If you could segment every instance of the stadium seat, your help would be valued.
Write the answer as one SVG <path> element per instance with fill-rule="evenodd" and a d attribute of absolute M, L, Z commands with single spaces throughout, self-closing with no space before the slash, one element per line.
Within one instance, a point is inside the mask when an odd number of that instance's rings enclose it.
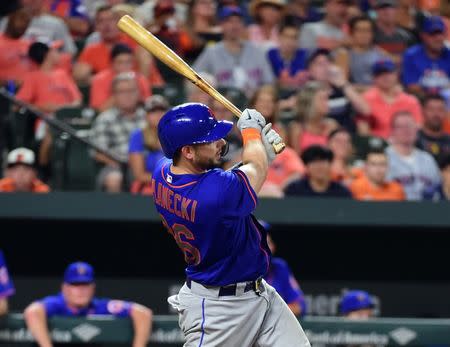
<path fill-rule="evenodd" d="M 152 94 L 156 94 L 164 96 L 169 102 L 170 105 L 178 105 L 178 104 L 186 102 L 186 94 L 183 83 L 178 84 L 172 84 L 168 83 L 163 87 L 153 87 L 152 90 Z"/>
<path fill-rule="evenodd" d="M 236 106 L 240 109 L 242 110 L 246 108 L 247 106 L 248 101 L 246 96 L 240 89 L 231 87 L 220 87 L 216 89 Z"/>

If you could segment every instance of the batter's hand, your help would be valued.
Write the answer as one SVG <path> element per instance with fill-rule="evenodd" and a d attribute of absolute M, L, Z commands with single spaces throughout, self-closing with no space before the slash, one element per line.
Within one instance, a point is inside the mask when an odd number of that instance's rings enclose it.
<path fill-rule="evenodd" d="M 282 142 L 282 138 L 281 137 L 276 131 L 271 128 L 273 124 L 269 123 L 263 128 L 261 133 L 262 137 L 262 141 L 264 145 L 267 154 L 269 165 L 275 159 L 276 155 L 276 153 L 274 149 L 274 145 L 276 145 Z"/>
<path fill-rule="evenodd" d="M 240 131 L 244 129 L 251 128 L 258 129 L 256 130 L 261 131 L 266 124 L 266 122 L 263 116 L 257 111 L 253 109 L 245 109 L 242 113 L 242 114 L 237 123 L 237 125 Z"/>

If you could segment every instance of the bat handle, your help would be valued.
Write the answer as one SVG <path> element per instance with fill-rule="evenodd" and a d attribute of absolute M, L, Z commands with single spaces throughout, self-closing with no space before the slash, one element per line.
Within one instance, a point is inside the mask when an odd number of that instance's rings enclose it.
<path fill-rule="evenodd" d="M 283 143 L 275 144 L 273 144 L 273 147 L 276 154 L 278 154 L 282 152 L 286 147 L 285 143 L 281 142 Z"/>

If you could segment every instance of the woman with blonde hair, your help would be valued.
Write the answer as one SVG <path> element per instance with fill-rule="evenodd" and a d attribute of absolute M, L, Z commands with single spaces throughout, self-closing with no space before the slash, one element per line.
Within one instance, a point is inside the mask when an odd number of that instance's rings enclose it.
<path fill-rule="evenodd" d="M 292 121 L 289 126 L 289 144 L 299 155 L 305 149 L 312 145 L 327 145 L 327 137 L 330 132 L 338 127 L 338 123 L 334 120 L 326 117 L 329 111 L 329 101 L 330 89 L 325 83 L 318 81 L 308 81 L 298 94 L 297 103 L 297 115 L 296 120 Z"/>

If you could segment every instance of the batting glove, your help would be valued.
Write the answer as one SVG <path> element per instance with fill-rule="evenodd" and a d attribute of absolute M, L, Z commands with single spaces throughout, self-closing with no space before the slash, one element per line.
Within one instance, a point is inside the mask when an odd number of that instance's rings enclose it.
<path fill-rule="evenodd" d="M 276 156 L 276 151 L 275 153 L 274 145 L 276 145 L 282 142 L 282 138 L 281 137 L 276 131 L 271 128 L 273 124 L 269 123 L 263 128 L 261 133 L 262 137 L 262 142 L 264 145 L 267 155 L 269 164 L 272 163 Z"/>
<path fill-rule="evenodd" d="M 242 114 L 237 123 L 237 126 L 240 130 L 241 131 L 245 129 L 252 128 L 256 129 L 260 132 L 266 124 L 266 122 L 263 116 L 257 111 L 253 109 L 245 109 L 242 113 Z"/>

